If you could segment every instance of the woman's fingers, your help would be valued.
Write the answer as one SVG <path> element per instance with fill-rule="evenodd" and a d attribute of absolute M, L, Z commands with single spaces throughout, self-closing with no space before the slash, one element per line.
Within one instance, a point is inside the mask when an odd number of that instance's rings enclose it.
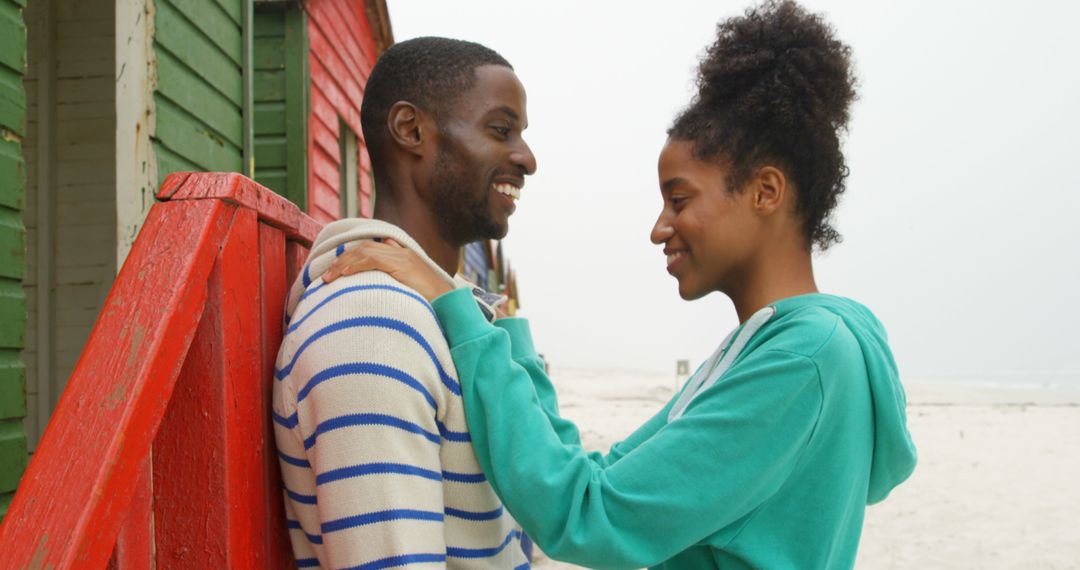
<path fill-rule="evenodd" d="M 401 249 L 399 245 L 392 246 L 372 241 L 364 241 L 354 247 L 348 249 L 335 259 L 331 266 L 322 276 L 324 282 L 328 283 L 332 282 L 342 275 L 348 275 L 373 269 L 371 256 L 381 248 L 385 250 Z"/>
<path fill-rule="evenodd" d="M 431 300 L 452 289 L 445 279 L 414 252 L 390 238 L 384 242 L 364 241 L 348 249 L 339 256 L 322 276 L 324 282 L 330 283 L 342 276 L 373 270 L 383 271 L 395 279 L 415 290 L 427 299 Z"/>

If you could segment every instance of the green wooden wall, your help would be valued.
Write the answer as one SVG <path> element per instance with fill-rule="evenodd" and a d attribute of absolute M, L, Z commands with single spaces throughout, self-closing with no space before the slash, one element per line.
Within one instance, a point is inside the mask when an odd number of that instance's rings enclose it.
<path fill-rule="evenodd" d="M 0 0 L 0 519 L 6 511 L 27 462 L 27 443 L 21 420 L 26 414 L 26 395 L 25 370 L 18 352 L 24 346 L 26 325 L 26 300 L 21 284 L 26 265 L 25 231 L 20 214 L 25 204 L 25 166 L 21 145 L 26 133 L 26 96 L 21 81 L 26 69 L 26 31 L 22 14 L 26 0 Z"/>
<path fill-rule="evenodd" d="M 242 64 L 244 58 L 243 39 L 243 14 L 245 6 L 244 0 L 155 0 L 155 25 L 154 48 L 157 64 L 157 88 L 154 94 L 156 113 L 156 127 L 152 142 L 158 163 L 159 184 L 172 171 L 244 171 L 244 92 Z"/>
<path fill-rule="evenodd" d="M 254 144 L 256 161 L 255 178 L 259 183 L 294 202 L 302 209 L 306 209 L 307 159 L 308 69 L 308 47 L 306 13 L 302 8 L 292 7 L 286 8 L 257 4 L 254 16 Z"/>

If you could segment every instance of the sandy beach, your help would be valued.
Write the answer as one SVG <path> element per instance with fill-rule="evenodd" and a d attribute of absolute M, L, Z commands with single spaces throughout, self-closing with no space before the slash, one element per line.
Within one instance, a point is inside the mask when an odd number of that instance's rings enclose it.
<path fill-rule="evenodd" d="M 1057 569 L 1080 568 L 1080 437 L 1080 389 L 1049 386 L 996 386 L 991 384 L 907 383 L 909 425 L 921 458 L 913 476 L 883 503 L 869 507 L 856 567 L 862 569 Z M 672 375 L 553 368 L 551 372 L 558 391 L 563 415 L 579 424 L 586 448 L 605 450 L 655 413 L 672 394 L 677 379 Z M 576 567 L 542 558 L 534 567 L 546 569 Z"/>

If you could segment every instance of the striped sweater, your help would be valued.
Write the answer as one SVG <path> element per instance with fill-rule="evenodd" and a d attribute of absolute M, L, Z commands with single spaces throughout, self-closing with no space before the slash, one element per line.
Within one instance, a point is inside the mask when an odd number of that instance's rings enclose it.
<path fill-rule="evenodd" d="M 299 278 L 290 291 L 286 314 L 286 330 L 276 364 L 273 403 L 274 424 L 291 541 L 299 567 L 372 569 L 410 566 L 464 568 L 528 568 L 518 527 L 495 495 L 478 465 L 467 429 L 459 385 L 450 352 L 430 305 L 420 295 L 381 272 L 365 272 L 325 284 L 319 277 L 347 247 L 365 239 L 392 238 L 434 264 L 408 235 L 394 226 L 381 221 L 349 219 L 329 224 L 317 239 Z M 451 284 L 454 279 L 439 270 Z"/>

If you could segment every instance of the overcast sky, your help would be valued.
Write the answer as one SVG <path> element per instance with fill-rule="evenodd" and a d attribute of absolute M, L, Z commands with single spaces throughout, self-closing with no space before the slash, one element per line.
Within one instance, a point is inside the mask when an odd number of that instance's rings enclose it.
<path fill-rule="evenodd" d="M 911 380 L 931 379 L 1080 382 L 1080 128 L 1080 4 L 1071 2 L 869 2 L 819 0 L 803 4 L 824 14 L 854 51 L 862 87 L 844 147 L 852 175 L 834 221 L 846 240 L 815 260 L 820 290 L 863 301 L 885 322 L 904 378 Z M 690 100 L 697 57 L 714 36 L 716 22 L 748 7 L 746 2 L 552 2 L 389 0 L 395 40 L 434 34 L 478 41 L 500 52 L 514 65 L 527 90 L 530 127 L 526 134 L 540 167 L 527 182 L 505 246 L 518 277 L 524 315 L 530 318 L 538 346 L 555 366 L 672 370 L 678 358 L 701 362 L 737 322 L 731 303 L 719 293 L 691 303 L 680 300 L 660 249 L 647 239 L 661 203 L 657 186 L 656 159 L 672 117 Z"/>

